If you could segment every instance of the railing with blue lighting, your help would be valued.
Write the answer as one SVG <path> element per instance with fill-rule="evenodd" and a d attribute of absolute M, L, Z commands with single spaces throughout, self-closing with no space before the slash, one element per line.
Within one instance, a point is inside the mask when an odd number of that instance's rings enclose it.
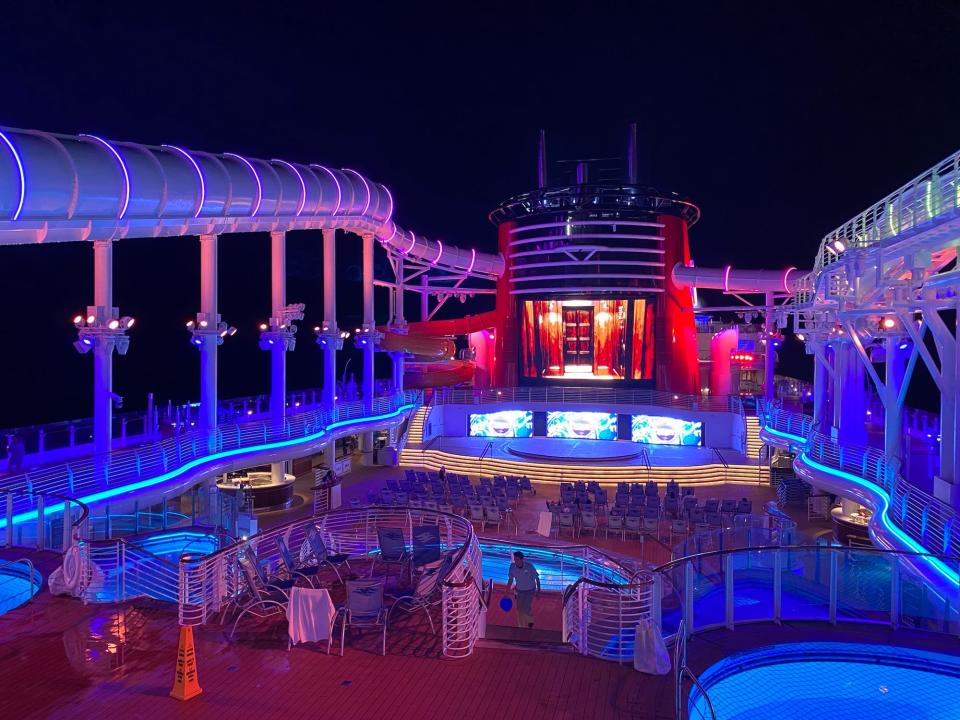
<path fill-rule="evenodd" d="M 108 456 L 86 458 L 6 477 L 0 483 L 0 491 L 8 494 L 6 519 L 0 520 L 0 527 L 35 520 L 44 510 L 43 503 L 36 500 L 36 495 L 63 494 L 90 504 L 119 494 L 157 486 L 211 460 L 245 452 L 278 449 L 321 437 L 326 433 L 354 422 L 383 419 L 417 407 L 423 398 L 419 391 L 408 391 L 374 399 L 372 403 L 358 401 L 338 404 L 333 410 L 313 409 L 287 416 L 282 424 L 274 424 L 264 419 L 220 426 L 211 435 L 197 429 L 128 449 L 111 452 Z M 47 506 L 46 512 L 56 512 L 59 507 Z"/>

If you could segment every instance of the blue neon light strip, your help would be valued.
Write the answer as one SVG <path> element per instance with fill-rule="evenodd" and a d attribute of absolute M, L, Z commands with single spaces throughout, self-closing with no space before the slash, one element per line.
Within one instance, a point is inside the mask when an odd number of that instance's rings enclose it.
<path fill-rule="evenodd" d="M 206 463 L 225 458 L 259 451 L 279 449 L 315 440 L 340 427 L 367 422 L 390 419 L 416 407 L 416 404 L 407 404 L 390 413 L 367 417 L 354 418 L 333 423 L 323 430 L 305 437 L 291 440 L 280 441 L 220 452 L 193 460 L 176 469 L 159 476 L 123 486 L 106 490 L 79 498 L 80 502 L 90 504 L 122 494 L 157 485 L 172 479 Z M 37 511 L 33 510 L 13 516 L 13 525 L 37 518 Z M 45 508 L 45 514 L 63 511 L 63 502 Z M 0 528 L 6 527 L 6 519 L 0 521 Z"/>
<path fill-rule="evenodd" d="M 871 482 L 847 472 L 826 466 L 811 459 L 805 453 L 800 456 L 805 464 L 821 472 L 844 479 L 868 490 L 879 497 L 882 507 L 876 509 L 876 515 L 885 529 L 910 550 L 926 556 L 917 558 L 927 563 L 945 579 L 955 585 L 960 581 L 960 575 L 938 559 L 927 555 L 930 551 L 921 545 L 893 523 L 888 516 L 888 511 L 890 507 L 890 497 L 881 487 Z"/>
<path fill-rule="evenodd" d="M 808 439 L 806 438 L 781 431 L 773 429 L 769 427 L 764 427 L 763 431 L 786 439 L 800 445 L 805 445 Z"/>

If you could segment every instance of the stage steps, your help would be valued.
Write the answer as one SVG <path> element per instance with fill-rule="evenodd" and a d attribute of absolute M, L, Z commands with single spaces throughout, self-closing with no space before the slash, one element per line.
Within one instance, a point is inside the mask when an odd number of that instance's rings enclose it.
<path fill-rule="evenodd" d="M 426 418 L 432 408 L 423 404 L 417 411 L 411 420 L 405 448 L 418 449 L 422 447 L 423 437 L 423 430 Z"/>
<path fill-rule="evenodd" d="M 759 436 L 760 428 L 759 419 L 755 416 L 746 416 L 746 454 L 749 458 L 754 459 L 758 458 L 763 444 Z"/>

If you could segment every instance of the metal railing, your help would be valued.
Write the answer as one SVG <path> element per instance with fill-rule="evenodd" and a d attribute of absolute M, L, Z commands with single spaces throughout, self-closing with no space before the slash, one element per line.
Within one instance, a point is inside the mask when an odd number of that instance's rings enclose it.
<path fill-rule="evenodd" d="M 580 654 L 621 663 L 633 661 L 635 650 L 635 637 L 637 625 L 643 620 L 653 620 L 656 604 L 654 596 L 655 586 L 649 574 L 639 574 L 628 584 L 609 583 L 584 577 L 567 587 L 563 600 L 563 639 L 574 646 Z"/>
<path fill-rule="evenodd" d="M 602 403 L 648 405 L 686 410 L 743 413 L 742 402 L 738 396 L 684 395 L 654 390 L 637 389 L 563 387 L 516 387 L 487 389 L 465 388 L 447 388 L 435 394 L 435 404 L 486 404 L 512 402 L 573 404 L 595 404 Z"/>
<path fill-rule="evenodd" d="M 195 626 L 207 623 L 243 591 L 237 568 L 237 560 L 248 546 L 254 548 L 260 561 L 275 570 L 281 563 L 277 539 L 281 537 L 296 555 L 305 545 L 307 527 L 313 523 L 331 551 L 352 556 L 369 556 L 372 561 L 379 546 L 377 527 L 402 528 L 408 545 L 412 547 L 412 535 L 415 527 L 424 523 L 439 526 L 443 546 L 449 552 L 454 552 L 451 565 L 442 581 L 442 653 L 448 657 L 463 657 L 471 654 L 479 632 L 482 603 L 480 581 L 482 577 L 481 552 L 470 522 L 460 516 L 424 509 L 373 506 L 359 509 L 340 509 L 273 527 L 246 540 L 234 543 L 213 554 L 197 559 L 180 559 L 178 586 L 179 619 L 181 625 Z"/>
<path fill-rule="evenodd" d="M 826 235 L 822 240 L 814 266 L 813 276 L 840 259 L 846 249 L 870 247 L 885 240 L 918 230 L 927 223 L 942 215 L 960 209 L 960 151 L 930 168 L 861 213 Z"/>
<path fill-rule="evenodd" d="M 26 578 L 29 583 L 28 597 L 23 602 L 28 602 L 40 589 L 42 581 L 41 575 L 35 568 L 33 562 L 28 558 L 24 557 L 13 560 L 0 560 L 0 602 L 4 602 L 17 598 L 22 592 L 18 584 L 13 588 L 8 587 L 16 580 Z"/>
<path fill-rule="evenodd" d="M 81 568 L 80 597 L 86 602 L 123 602 L 136 598 L 146 597 L 169 602 L 176 602 L 179 596 L 179 576 L 177 564 L 167 558 L 151 553 L 135 543 L 122 539 L 84 542 L 80 545 Z"/>
<path fill-rule="evenodd" d="M 420 391 L 409 391 L 399 394 L 376 398 L 372 404 L 359 401 L 338 404 L 333 410 L 313 409 L 287 416 L 282 424 L 275 424 L 265 419 L 220 426 L 210 435 L 197 429 L 121 451 L 114 451 L 103 457 L 89 457 L 70 462 L 37 469 L 0 479 L 0 491 L 21 493 L 14 498 L 11 516 L 15 524 L 25 519 L 33 519 L 33 512 L 37 510 L 36 495 L 57 493 L 80 499 L 133 484 L 160 483 L 166 477 L 200 464 L 213 455 L 253 449 L 277 443 L 296 441 L 318 436 L 339 423 L 387 414 L 408 406 L 415 407 L 422 401 Z"/>

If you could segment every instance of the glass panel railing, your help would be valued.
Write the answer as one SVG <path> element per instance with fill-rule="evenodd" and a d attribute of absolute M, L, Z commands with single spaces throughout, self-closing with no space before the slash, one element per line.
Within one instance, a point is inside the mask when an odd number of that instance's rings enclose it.
<path fill-rule="evenodd" d="M 725 582 L 722 555 L 708 555 L 696 558 L 689 563 L 684 582 L 690 584 L 693 605 L 691 629 L 696 631 L 715 626 L 723 625 L 725 621 Z"/>
<path fill-rule="evenodd" d="M 734 623 L 773 619 L 775 615 L 774 583 L 778 550 L 762 550 L 750 551 L 733 552 L 727 556 L 727 562 L 732 566 L 728 570 L 728 577 L 732 577 L 732 611 Z"/>
<path fill-rule="evenodd" d="M 781 551 L 780 573 L 781 595 L 781 618 L 785 620 L 808 620 L 823 621 L 829 619 L 830 573 L 830 551 L 819 547 L 809 548 L 789 548 Z"/>
<path fill-rule="evenodd" d="M 846 621 L 890 623 L 891 572 L 891 559 L 883 554 L 868 550 L 846 549 L 832 551 L 837 554 L 837 621 Z"/>

